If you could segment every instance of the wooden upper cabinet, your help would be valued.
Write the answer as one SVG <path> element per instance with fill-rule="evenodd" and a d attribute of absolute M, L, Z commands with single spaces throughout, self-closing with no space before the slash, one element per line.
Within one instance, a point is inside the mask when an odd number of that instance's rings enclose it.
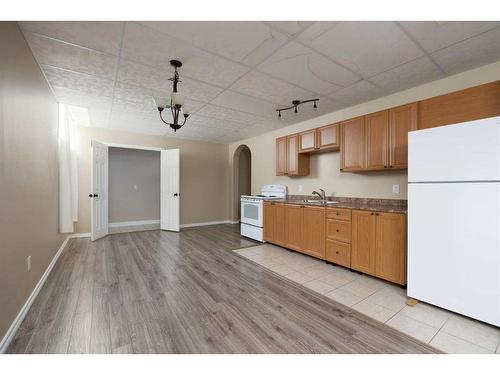
<path fill-rule="evenodd" d="M 338 150 L 340 144 L 339 129 L 339 125 L 337 123 L 306 131 L 299 134 L 299 153 L 321 152 Z"/>
<path fill-rule="evenodd" d="M 301 133 L 299 135 L 299 153 L 315 151 L 317 147 L 317 142 L 316 129 L 312 129 Z"/>
<path fill-rule="evenodd" d="M 309 154 L 299 154 L 299 134 L 294 134 L 286 137 L 286 174 L 290 176 L 303 176 L 309 174 Z"/>
<path fill-rule="evenodd" d="M 353 210 L 352 213 L 351 262 L 351 268 L 369 274 L 375 274 L 375 250 L 376 228 L 376 217 L 374 212 Z"/>
<path fill-rule="evenodd" d="M 401 106 L 389 110 L 389 168 L 400 169 L 407 168 L 408 160 L 408 132 L 410 131 L 417 130 L 418 120 L 418 103 L 413 103 Z"/>
<path fill-rule="evenodd" d="M 276 175 L 279 176 L 286 175 L 287 171 L 286 166 L 287 168 L 287 137 L 285 136 L 286 137 L 277 138 L 276 141 Z"/>
<path fill-rule="evenodd" d="M 302 208 L 303 212 L 302 217 L 303 222 L 302 226 L 303 234 L 302 251 L 314 257 L 323 258 L 325 257 L 325 208 L 321 207 L 307 207 Z"/>
<path fill-rule="evenodd" d="M 470 88 L 435 97 L 420 101 L 418 111 L 418 128 L 423 129 L 452 124 L 484 118 L 500 116 L 500 81 L 493 82 Z"/>
<path fill-rule="evenodd" d="M 379 112 L 373 113 L 365 116 L 365 131 L 366 153 L 366 170 L 372 170 L 383 169 L 388 167 L 388 157 L 389 111 L 385 110 Z"/>
<path fill-rule="evenodd" d="M 363 170 L 365 166 L 365 153 L 364 140 L 365 136 L 364 115 L 350 120 L 344 121 L 340 123 L 341 129 L 340 131 L 341 135 L 340 151 L 341 159 L 341 171 L 356 171 Z"/>
<path fill-rule="evenodd" d="M 334 150 L 338 150 L 340 146 L 339 125 L 338 123 L 333 124 L 322 127 L 316 129 L 317 137 L 317 148 L 321 151 Z"/>
<path fill-rule="evenodd" d="M 375 254 L 375 276 L 400 284 L 406 284 L 406 279 L 407 260 L 406 251 L 406 217 L 404 214 L 388 213 L 376 213 L 376 231 Z"/>
<path fill-rule="evenodd" d="M 302 219 L 303 211 L 301 205 L 285 205 L 285 246 L 289 248 L 294 250 L 301 251 L 303 247 L 303 229 L 302 231 L 303 217 Z"/>

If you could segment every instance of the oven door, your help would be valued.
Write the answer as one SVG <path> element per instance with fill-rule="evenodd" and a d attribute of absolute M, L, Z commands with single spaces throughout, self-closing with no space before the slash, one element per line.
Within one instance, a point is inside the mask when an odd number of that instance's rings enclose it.
<path fill-rule="evenodd" d="M 241 201 L 241 222 L 259 227 L 263 227 L 263 201 L 255 202 L 249 202 Z"/>

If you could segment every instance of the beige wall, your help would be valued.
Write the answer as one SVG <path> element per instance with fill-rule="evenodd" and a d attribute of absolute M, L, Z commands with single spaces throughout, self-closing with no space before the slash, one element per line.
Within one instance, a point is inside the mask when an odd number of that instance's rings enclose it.
<path fill-rule="evenodd" d="M 87 127 L 76 127 L 77 142 L 79 199 L 79 219 L 76 225 L 76 232 L 85 233 L 90 232 L 90 200 L 88 196 L 90 189 L 90 148 L 91 140 L 108 143 L 164 148 L 180 148 L 181 202 L 181 224 L 200 223 L 204 222 L 226 220 L 228 216 L 228 170 L 227 153 L 228 145 L 205 142 L 191 141 L 182 139 L 149 135 L 144 135 L 110 129 Z"/>
<path fill-rule="evenodd" d="M 407 173 L 403 171 L 355 173 L 339 173 L 340 164 L 339 151 L 311 156 L 311 172 L 309 176 L 297 177 L 275 176 L 275 138 L 377 111 L 482 84 L 500 79 L 500 61 L 483 67 L 452 76 L 391 95 L 351 107 L 254 137 L 230 144 L 228 159 L 232 170 L 233 157 L 236 149 L 243 143 L 250 148 L 252 157 L 252 192 L 257 193 L 263 184 L 282 184 L 287 185 L 291 194 L 310 194 L 314 189 L 323 188 L 330 195 L 353 197 L 365 197 L 407 199 Z M 238 213 L 234 183 L 234 179 L 230 178 L 233 183 L 230 198 L 230 210 L 232 219 L 238 219 Z M 392 194 L 392 184 L 400 184 L 400 194 Z M 302 184 L 303 192 L 298 191 Z"/>
<path fill-rule="evenodd" d="M 0 50 L 2 54 L 0 60 L 0 340 L 4 335 L 44 272 L 64 240 L 64 236 L 58 234 L 58 168 L 57 151 L 58 109 L 57 104 L 16 23 L 12 22 L 0 22 Z M 32 268 L 28 273 L 26 257 L 32 256 Z"/>
<path fill-rule="evenodd" d="M 108 187 L 109 211 L 108 215 L 110 223 L 147 220 L 160 220 L 160 152 L 144 150 L 109 147 L 109 170 Z"/>

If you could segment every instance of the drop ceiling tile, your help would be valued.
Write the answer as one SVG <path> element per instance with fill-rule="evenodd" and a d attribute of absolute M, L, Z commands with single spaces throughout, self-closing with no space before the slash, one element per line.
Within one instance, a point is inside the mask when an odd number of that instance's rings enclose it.
<path fill-rule="evenodd" d="M 436 65 L 427 57 L 423 57 L 390 70 L 370 78 L 370 81 L 374 83 L 388 92 L 395 92 L 400 91 L 426 83 L 438 79 L 443 78 L 444 76 Z"/>
<path fill-rule="evenodd" d="M 160 135 L 164 133 L 167 125 L 155 120 L 146 118 L 139 114 L 127 113 L 112 113 L 110 117 L 109 128 L 118 130 L 134 132 L 146 134 Z"/>
<path fill-rule="evenodd" d="M 500 60 L 500 27 L 490 31 L 438 51 L 431 55 L 433 58 L 446 73 L 451 74 L 455 74 L 470 69 L 498 61 Z"/>
<path fill-rule="evenodd" d="M 432 52 L 481 33 L 493 28 L 500 26 L 500 22 L 456 21 L 408 21 L 406 22 L 399 22 L 401 26 L 414 37 L 427 52 Z"/>
<path fill-rule="evenodd" d="M 340 22 L 308 42 L 313 48 L 329 56 L 337 62 L 364 76 L 369 77 L 411 60 L 416 59 L 424 54 L 394 22 L 368 21 L 360 22 Z"/>
<path fill-rule="evenodd" d="M 346 88 L 336 92 L 330 95 L 331 98 L 336 101 L 348 105 L 353 105 L 361 103 L 378 98 L 386 94 L 385 92 L 375 86 L 371 83 L 365 80 L 356 83 Z"/>
<path fill-rule="evenodd" d="M 226 87 L 236 80 L 249 70 L 242 65 L 208 53 L 198 48 L 193 47 L 182 41 L 138 23 L 131 22 L 126 25 L 123 43 L 122 56 L 126 59 L 138 62 L 147 65 L 161 68 L 167 71 L 172 71 L 169 61 L 172 59 L 177 59 L 182 61 L 183 65 L 180 69 L 181 80 L 183 76 L 186 76 L 222 87 Z"/>
<path fill-rule="evenodd" d="M 78 91 L 84 94 L 111 97 L 113 92 L 113 80 L 105 78 L 58 68 L 46 65 L 41 65 L 42 69 L 46 76 L 48 81 L 51 86 L 57 86 Z"/>
<path fill-rule="evenodd" d="M 211 103 L 218 106 L 233 109 L 240 111 L 254 114 L 261 117 L 270 118 L 274 119 L 276 117 L 276 113 L 275 109 L 279 107 L 279 105 L 250 96 L 241 94 L 234 91 L 226 90 L 215 98 Z"/>
<path fill-rule="evenodd" d="M 338 90 L 360 80 L 355 74 L 348 70 L 306 47 L 296 42 L 292 41 L 280 49 L 257 68 L 277 78 L 282 79 L 311 91 L 325 95 Z"/>
<path fill-rule="evenodd" d="M 292 100 L 297 99 L 301 99 L 303 100 L 313 98 L 314 94 L 311 92 L 281 80 L 273 78 L 265 74 L 255 71 L 251 71 L 237 81 L 231 86 L 231 90 L 235 91 L 277 104 L 282 106 L 291 105 Z"/>
<path fill-rule="evenodd" d="M 63 22 L 59 21 L 55 22 L 42 21 L 40 22 L 19 22 L 23 31 L 28 31 L 58 39 L 85 47 L 112 54 L 118 55 L 120 46 L 124 23 L 122 22 L 93 22 L 71 21 Z"/>
<path fill-rule="evenodd" d="M 209 104 L 198 110 L 197 114 L 208 117 L 216 118 L 222 120 L 226 120 L 232 122 L 239 122 L 245 124 L 256 124 L 269 122 L 274 120 L 265 119 L 261 117 L 252 114 L 234 110 L 229 108 L 225 108 Z"/>
<path fill-rule="evenodd" d="M 305 43 L 311 43 L 315 39 L 319 37 L 329 30 L 338 25 L 342 21 L 321 21 L 317 22 L 313 22 L 310 26 L 306 27 L 303 31 L 298 34 L 298 39 Z"/>
<path fill-rule="evenodd" d="M 116 56 L 76 46 L 72 44 L 65 43 L 46 37 L 31 33 L 26 33 L 25 37 L 39 64 L 49 65 L 80 72 L 104 77 L 114 79 L 118 58 Z"/>
<path fill-rule="evenodd" d="M 316 110 L 315 108 L 307 103 L 300 107 L 300 111 L 310 114 L 312 116 L 311 118 L 317 117 L 326 114 L 345 108 L 344 104 L 337 102 L 327 97 L 321 96 L 320 95 Z"/>
<path fill-rule="evenodd" d="M 293 36 L 301 32 L 305 29 L 315 23 L 312 21 L 270 21 L 265 23 L 267 24 L 281 31 L 282 31 L 291 36 Z"/>
<path fill-rule="evenodd" d="M 52 89 L 58 101 L 66 104 L 84 107 L 88 108 L 91 107 L 102 106 L 110 108 L 112 103 L 112 98 L 103 96 L 91 95 L 83 93 L 79 91 L 68 88 L 56 86 L 52 86 Z"/>
<path fill-rule="evenodd" d="M 223 56 L 231 60 L 239 62 L 246 60 L 246 63 L 253 62 L 266 57 L 285 42 L 287 38 L 284 34 L 272 29 L 264 23 L 255 21 L 248 22 L 228 21 L 216 21 L 166 22 L 163 21 L 159 22 L 144 22 L 142 23 L 161 32 L 177 38 L 185 42 L 215 54 Z M 261 55 L 268 55 L 264 57 Z"/>
<path fill-rule="evenodd" d="M 156 112 L 156 108 L 153 101 L 153 97 L 169 97 L 171 93 L 166 91 L 157 90 L 139 86 L 131 85 L 125 83 L 117 82 L 115 86 L 114 94 L 114 98 L 131 102 L 139 103 L 145 108 L 149 108 Z M 184 105 L 192 114 L 205 105 L 205 103 L 193 100 L 187 96 Z"/>
<path fill-rule="evenodd" d="M 168 80 L 173 76 L 173 71 L 171 67 L 163 69 L 155 68 L 141 64 L 125 60 L 121 60 L 119 66 L 117 78 L 118 81 L 138 86 L 145 87 L 167 93 L 172 92 L 172 81 Z M 186 98 L 202 102 L 208 102 L 219 94 L 224 89 L 198 81 L 183 76 L 181 71 L 181 81 L 178 86 L 179 92 Z"/>

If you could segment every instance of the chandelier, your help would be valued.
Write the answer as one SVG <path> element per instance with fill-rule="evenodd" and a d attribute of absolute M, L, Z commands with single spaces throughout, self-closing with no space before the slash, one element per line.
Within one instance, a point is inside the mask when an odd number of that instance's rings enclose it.
<path fill-rule="evenodd" d="M 297 114 L 298 112 L 297 107 L 302 104 L 310 102 L 312 102 L 314 103 L 313 108 L 316 109 L 317 107 L 317 102 L 320 100 L 317 98 L 315 99 L 311 99 L 302 101 L 300 100 L 293 100 L 291 106 L 284 108 L 279 108 L 275 110 L 278 112 L 278 117 L 281 118 L 281 112 L 284 111 L 292 109 L 294 109 L 294 113 Z"/>
<path fill-rule="evenodd" d="M 170 98 L 153 98 L 153 99 L 158 110 L 160 118 L 162 122 L 170 126 L 175 132 L 179 129 L 185 124 L 188 117 L 190 113 L 183 107 L 184 99 L 178 92 L 177 88 L 179 81 L 180 83 L 179 76 L 177 69 L 181 67 L 182 63 L 177 60 L 170 60 L 170 65 L 174 67 L 174 76 L 168 80 L 173 81 L 173 90 L 171 94 Z M 173 122 L 169 122 L 164 119 L 162 115 L 164 109 L 170 109 L 171 115 L 172 113 Z M 179 124 L 179 119 L 183 117 L 184 118 L 183 122 Z"/>

